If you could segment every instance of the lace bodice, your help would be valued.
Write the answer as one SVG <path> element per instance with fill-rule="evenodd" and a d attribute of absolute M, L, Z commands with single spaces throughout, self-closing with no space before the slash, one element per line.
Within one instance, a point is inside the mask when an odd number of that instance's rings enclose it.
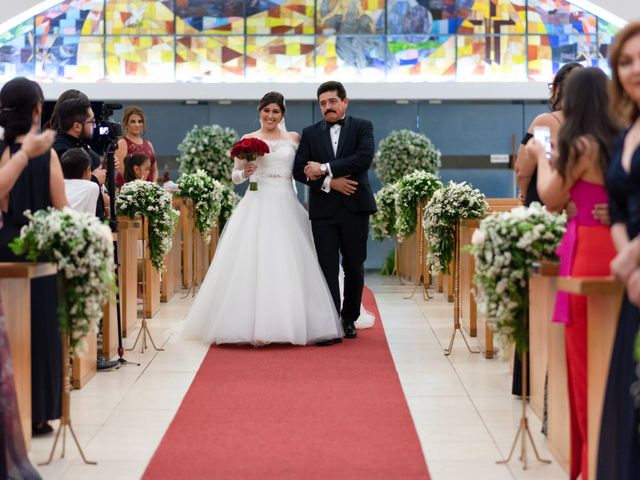
<path fill-rule="evenodd" d="M 288 181 L 288 186 L 291 186 L 292 173 L 294 160 L 298 144 L 292 140 L 289 139 L 273 140 L 266 141 L 270 149 L 270 153 L 256 159 L 257 170 L 253 177 L 259 184 L 267 182 L 274 183 L 270 180 L 276 180 L 280 179 Z M 244 160 L 235 159 L 232 175 L 232 181 L 236 184 L 240 184 L 248 180 L 242 176 L 246 161 Z"/>

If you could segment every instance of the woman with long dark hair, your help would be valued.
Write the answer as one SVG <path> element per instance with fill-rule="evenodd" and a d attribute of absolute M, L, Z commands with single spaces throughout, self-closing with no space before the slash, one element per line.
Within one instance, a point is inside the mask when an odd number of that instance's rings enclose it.
<path fill-rule="evenodd" d="M 614 146 L 612 162 L 607 175 L 607 187 L 610 196 L 611 232 L 618 254 L 611 265 L 613 274 L 625 284 L 625 296 L 619 319 L 610 365 L 609 374 L 602 415 L 597 471 L 597 479 L 631 480 L 640 478 L 640 415 L 631 393 L 632 385 L 636 383 L 636 395 L 640 395 L 637 375 L 640 371 L 634 352 L 634 342 L 640 326 L 640 110 L 640 21 L 630 24 L 617 34 L 609 58 L 612 74 L 610 94 L 613 110 L 627 128 Z"/>
<path fill-rule="evenodd" d="M 604 178 L 611 159 L 611 144 L 618 130 L 608 111 L 607 76 L 599 69 L 587 68 L 573 71 L 567 81 L 563 105 L 565 121 L 558 134 L 557 154 L 549 161 L 543 145 L 532 139 L 527 146 L 528 151 L 537 158 L 537 189 L 541 199 L 551 210 L 560 210 L 570 201 L 574 202 L 577 212 L 569 221 L 558 252 L 560 259 L 560 274 L 581 277 L 607 276 L 609 272 L 609 263 L 615 254 L 608 227 L 600 223 L 592 214 L 595 205 L 609 203 L 604 183 Z M 554 321 L 565 324 L 565 333 L 570 411 L 571 443 L 570 479 L 575 479 L 580 475 L 587 479 L 588 451 L 587 446 L 588 424 L 587 397 L 587 321 L 586 300 L 585 296 L 569 295 L 559 292 L 556 298 Z"/>
<path fill-rule="evenodd" d="M 57 299 L 57 285 L 55 275 L 33 280 L 31 287 L 32 416 L 33 434 L 49 433 L 53 430 L 47 422 L 60 417 L 60 402 L 62 373 L 61 344 L 58 328 Z M 24 213 L 27 209 L 33 212 L 49 207 L 62 208 L 67 205 L 62 169 L 55 151 L 49 149 L 43 154 L 32 157 L 8 193 L 0 195 L 0 207 L 3 217 L 3 227 L 0 231 L 0 261 L 25 261 L 25 258 L 14 255 L 8 244 L 20 234 L 20 229 L 29 222 Z M 40 126 L 43 100 L 43 94 L 38 84 L 25 78 L 16 78 L 6 83 L 0 91 L 0 124 L 4 129 L 4 140 L 1 147 L 0 168 L 5 167 L 12 156 L 21 150 L 23 141 L 30 130 Z"/>

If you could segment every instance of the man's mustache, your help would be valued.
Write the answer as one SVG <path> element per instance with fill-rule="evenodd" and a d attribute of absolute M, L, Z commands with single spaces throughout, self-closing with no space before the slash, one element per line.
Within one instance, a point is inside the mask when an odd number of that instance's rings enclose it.
<path fill-rule="evenodd" d="M 324 116 L 325 115 L 329 113 L 338 113 L 333 110 L 327 110 L 324 112 Z"/>

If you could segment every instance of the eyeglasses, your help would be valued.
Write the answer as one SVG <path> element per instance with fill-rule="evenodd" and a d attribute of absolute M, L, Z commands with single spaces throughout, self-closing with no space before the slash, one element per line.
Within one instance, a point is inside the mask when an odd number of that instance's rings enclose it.
<path fill-rule="evenodd" d="M 91 124 L 96 125 L 96 123 L 97 123 L 95 118 L 93 119 L 81 122 L 78 123 L 87 124 Z"/>

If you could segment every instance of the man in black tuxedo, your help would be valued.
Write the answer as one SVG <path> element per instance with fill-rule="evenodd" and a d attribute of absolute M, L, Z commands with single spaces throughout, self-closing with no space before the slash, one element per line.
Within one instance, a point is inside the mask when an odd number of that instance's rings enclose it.
<path fill-rule="evenodd" d="M 354 323 L 359 318 L 364 278 L 364 262 L 366 258 L 369 218 L 377 210 L 368 176 L 374 153 L 373 127 L 370 121 L 347 116 L 348 99 L 343 84 L 331 81 L 318 86 L 317 97 L 324 120 L 303 130 L 294 165 L 294 178 L 309 186 L 309 212 L 317 255 L 337 310 L 341 316 L 346 338 L 355 338 L 357 334 Z M 344 299 L 341 304 L 339 286 L 339 254 L 342 254 L 342 264 L 344 271 Z"/>

